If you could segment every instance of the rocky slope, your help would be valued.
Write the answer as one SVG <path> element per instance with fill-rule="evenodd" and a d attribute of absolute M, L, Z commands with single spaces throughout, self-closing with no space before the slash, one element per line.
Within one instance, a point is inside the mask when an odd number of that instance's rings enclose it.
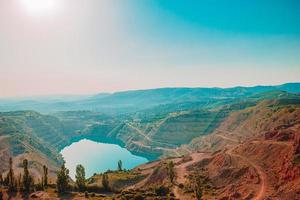
<path fill-rule="evenodd" d="M 145 179 L 133 185 L 129 185 L 123 190 L 122 194 L 116 196 L 117 199 L 134 199 L 142 196 L 145 199 L 164 199 L 157 192 L 158 188 L 162 187 L 164 192 L 163 197 L 182 199 L 195 199 L 194 188 L 197 182 L 201 182 L 201 188 L 204 199 L 253 199 L 257 200 L 264 199 L 300 199 L 300 179 L 299 146 L 300 124 L 300 102 L 298 98 L 280 98 L 275 100 L 265 100 L 260 102 L 254 106 L 233 112 L 223 121 L 213 133 L 207 136 L 197 138 L 189 145 L 184 147 L 195 153 L 189 153 L 182 157 L 164 159 L 137 167 L 134 171 L 145 176 Z M 174 169 L 176 174 L 175 185 L 171 184 L 168 178 L 167 165 L 168 161 L 173 161 L 175 165 Z M 177 151 L 183 151 L 181 148 Z"/>

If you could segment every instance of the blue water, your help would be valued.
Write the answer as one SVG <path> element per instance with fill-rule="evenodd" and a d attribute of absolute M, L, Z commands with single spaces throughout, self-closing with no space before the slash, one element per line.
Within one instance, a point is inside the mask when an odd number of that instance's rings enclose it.
<path fill-rule="evenodd" d="M 134 155 L 126 149 L 114 144 L 110 144 L 95 142 L 87 139 L 83 139 L 78 142 L 73 143 L 69 146 L 65 147 L 61 152 L 66 163 L 66 167 L 69 169 L 71 178 L 75 177 L 76 170 L 76 166 L 79 164 L 83 165 L 85 168 L 87 178 L 92 176 L 95 173 L 99 173 L 107 171 L 108 169 L 113 170 L 117 169 L 117 162 L 122 159 L 123 168 L 127 169 L 131 169 L 141 164 L 148 162 L 146 158 Z"/>

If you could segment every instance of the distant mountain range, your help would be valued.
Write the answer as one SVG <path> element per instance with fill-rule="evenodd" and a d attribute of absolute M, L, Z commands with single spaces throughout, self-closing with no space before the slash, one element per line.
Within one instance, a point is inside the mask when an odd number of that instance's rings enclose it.
<path fill-rule="evenodd" d="M 0 111 L 30 110 L 34 110 L 43 113 L 51 113 L 59 111 L 84 110 L 96 111 L 111 114 L 124 114 L 138 111 L 161 105 L 188 102 L 190 103 L 201 102 L 209 100 L 229 100 L 249 97 L 259 93 L 275 91 L 283 91 L 291 93 L 300 93 L 300 83 L 286 83 L 286 84 L 274 86 L 237 87 L 229 88 L 164 88 L 144 90 L 137 90 L 111 93 L 102 93 L 92 96 L 65 96 L 45 97 L 22 99 L 15 99 L 11 100 L 7 99 L 0 99 Z"/>

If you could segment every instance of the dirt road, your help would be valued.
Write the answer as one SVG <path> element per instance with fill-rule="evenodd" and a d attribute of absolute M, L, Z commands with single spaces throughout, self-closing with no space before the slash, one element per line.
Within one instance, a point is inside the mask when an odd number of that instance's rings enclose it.
<path fill-rule="evenodd" d="M 263 200 L 265 196 L 266 192 L 266 184 L 267 176 L 261 168 L 260 166 L 259 166 L 255 163 L 249 159 L 241 155 L 234 153 L 233 152 L 234 149 L 231 149 L 226 152 L 229 156 L 234 157 L 236 157 L 242 160 L 247 163 L 255 169 L 257 174 L 258 174 L 260 181 L 260 187 L 259 191 L 253 199 L 254 200 Z"/>
<path fill-rule="evenodd" d="M 175 171 L 177 176 L 176 179 L 176 185 L 173 189 L 174 194 L 177 199 L 184 200 L 189 200 L 192 198 L 180 192 L 180 188 L 178 186 L 180 183 L 184 184 L 186 178 L 185 177 L 186 173 L 187 175 L 187 167 L 200 161 L 205 158 L 208 158 L 209 156 L 208 154 L 204 153 L 193 153 L 190 155 L 192 158 L 192 160 L 181 164 L 176 166 L 175 164 Z"/>

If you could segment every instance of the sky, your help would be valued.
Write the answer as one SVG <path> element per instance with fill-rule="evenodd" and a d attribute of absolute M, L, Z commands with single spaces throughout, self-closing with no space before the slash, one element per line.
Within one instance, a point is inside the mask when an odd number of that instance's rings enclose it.
<path fill-rule="evenodd" d="M 60 94 L 90 94 L 94 93 L 165 87 L 222 87 L 264 85 L 273 85 L 289 82 L 300 82 L 300 1 L 295 0 L 135 0 L 0 0 L 0 97 L 13 97 Z"/>

